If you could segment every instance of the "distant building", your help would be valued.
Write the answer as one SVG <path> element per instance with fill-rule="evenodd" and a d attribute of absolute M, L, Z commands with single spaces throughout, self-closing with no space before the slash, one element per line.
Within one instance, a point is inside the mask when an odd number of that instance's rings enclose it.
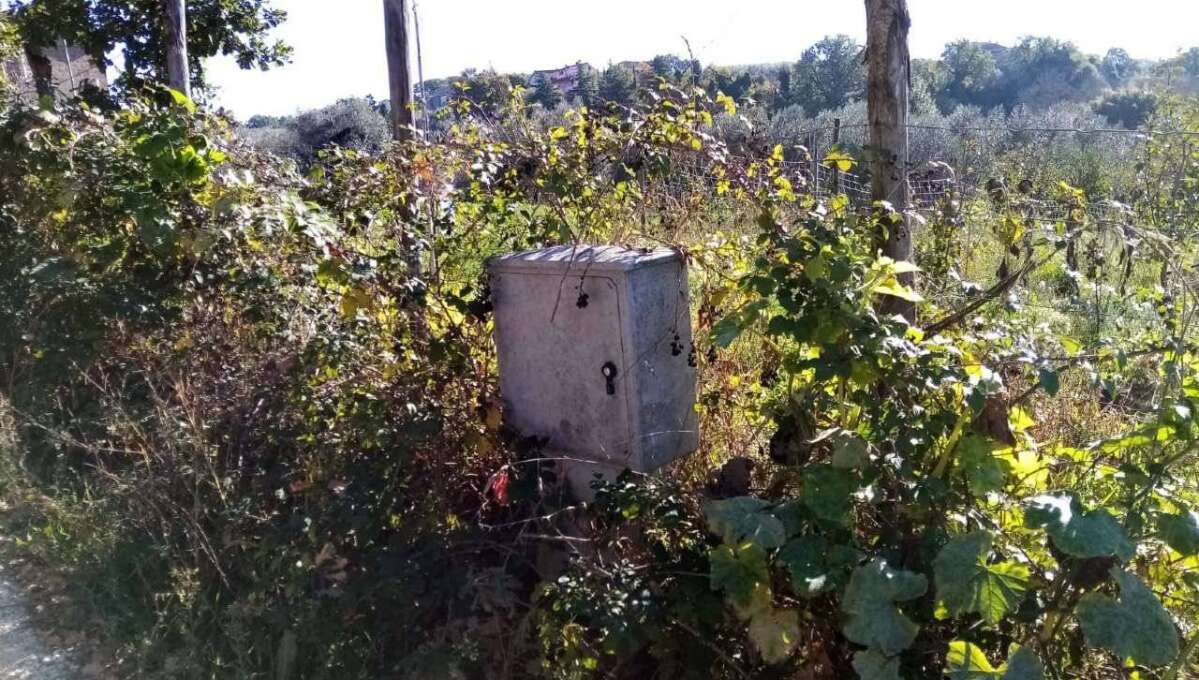
<path fill-rule="evenodd" d="M 32 49 L 3 64 L 5 74 L 17 96 L 29 100 L 37 99 L 37 81 L 43 78 L 54 91 L 64 96 L 72 96 L 89 87 L 107 88 L 108 80 L 104 70 L 84 52 L 82 48 L 61 43 L 54 48 Z"/>
<path fill-rule="evenodd" d="M 578 88 L 580 79 L 584 68 L 589 68 L 591 66 L 578 62 L 556 69 L 534 71 L 529 78 L 529 85 L 534 87 L 543 80 L 547 80 L 552 84 L 568 98 L 572 98 Z"/>

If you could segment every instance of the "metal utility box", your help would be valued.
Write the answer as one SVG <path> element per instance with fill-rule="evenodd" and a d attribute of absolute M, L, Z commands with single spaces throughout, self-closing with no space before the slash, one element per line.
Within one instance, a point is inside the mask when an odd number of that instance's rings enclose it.
<path fill-rule="evenodd" d="M 547 449 L 615 467 L 649 472 L 695 450 L 699 444 L 695 409 L 695 352 L 691 336 L 687 273 L 682 255 L 671 249 L 639 250 L 613 246 L 561 246 L 497 257 L 489 262 L 501 391 L 507 422 L 523 435 L 548 438 Z"/>

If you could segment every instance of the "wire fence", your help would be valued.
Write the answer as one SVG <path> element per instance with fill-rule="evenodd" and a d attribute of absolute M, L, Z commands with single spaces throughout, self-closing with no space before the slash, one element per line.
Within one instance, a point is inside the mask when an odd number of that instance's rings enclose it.
<path fill-rule="evenodd" d="M 907 209 L 927 213 L 945 207 L 948 201 L 964 202 L 983 197 L 990 199 L 981 203 L 999 212 L 1029 220 L 1052 223 L 1085 220 L 1091 223 L 1121 225 L 1133 220 L 1132 209 L 1126 204 L 1112 199 L 1090 202 L 1051 198 L 1025 187 L 1012 187 L 971 167 L 970 159 L 930 157 L 909 164 L 908 183 L 910 190 Z M 853 131 L 866 131 L 867 124 L 851 123 L 805 129 L 793 134 L 792 138 L 808 141 L 807 145 L 786 150 L 804 158 L 775 161 L 795 191 L 825 200 L 835 195 L 843 195 L 856 207 L 870 206 L 873 201 L 869 176 L 855 170 L 844 171 L 820 160 L 820 151 L 841 147 L 848 138 L 848 146 L 863 145 L 853 138 Z M 1014 126 L 946 126 L 911 124 L 908 130 L 941 132 L 968 138 L 974 154 L 983 156 L 996 152 L 986 144 L 999 145 L 999 140 L 980 139 L 978 135 L 1018 135 L 1017 140 L 1007 139 L 1008 144 L 1024 144 L 1030 156 L 1045 153 L 1044 145 L 1063 135 L 1110 136 L 1112 140 L 1101 145 L 1129 165 L 1143 144 L 1156 136 L 1199 137 L 1199 130 L 1136 130 L 1093 128 Z M 711 190 L 718 179 L 704 172 L 697 165 L 673 170 L 667 184 L 670 190 L 684 192 L 704 186 Z M 732 156 L 738 171 L 746 175 L 745 168 L 754 162 L 765 163 L 765 157 L 745 154 Z M 1195 150 L 1188 141 L 1180 146 L 1183 167 Z M 750 185 L 760 188 L 768 179 L 759 172 Z"/>

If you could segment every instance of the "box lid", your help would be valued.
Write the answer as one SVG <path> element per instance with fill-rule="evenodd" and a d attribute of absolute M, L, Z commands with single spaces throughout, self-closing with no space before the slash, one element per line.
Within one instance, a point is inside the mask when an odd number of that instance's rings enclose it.
<path fill-rule="evenodd" d="M 645 249 L 635 249 L 618 246 L 565 245 L 504 255 L 491 258 L 487 267 L 494 272 L 572 272 L 576 273 L 625 272 L 650 266 L 681 260 L 681 254 L 676 250 L 668 248 Z"/>

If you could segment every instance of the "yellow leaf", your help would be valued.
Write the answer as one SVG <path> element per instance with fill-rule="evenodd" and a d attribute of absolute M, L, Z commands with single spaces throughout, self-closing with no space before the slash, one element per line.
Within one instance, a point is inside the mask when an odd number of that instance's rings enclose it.
<path fill-rule="evenodd" d="M 877 286 L 874 290 L 875 293 L 899 298 L 909 302 L 917 303 L 925 300 L 919 293 L 905 286 L 898 284 L 885 284 Z"/>
<path fill-rule="evenodd" d="M 737 105 L 734 99 L 722 92 L 718 92 L 716 98 L 716 102 L 723 105 L 726 113 L 731 116 L 736 114 L 737 110 Z"/>
<path fill-rule="evenodd" d="M 833 167 L 842 172 L 848 172 L 855 166 L 856 162 L 851 156 L 835 148 L 827 154 L 821 163 L 827 167 Z"/>

